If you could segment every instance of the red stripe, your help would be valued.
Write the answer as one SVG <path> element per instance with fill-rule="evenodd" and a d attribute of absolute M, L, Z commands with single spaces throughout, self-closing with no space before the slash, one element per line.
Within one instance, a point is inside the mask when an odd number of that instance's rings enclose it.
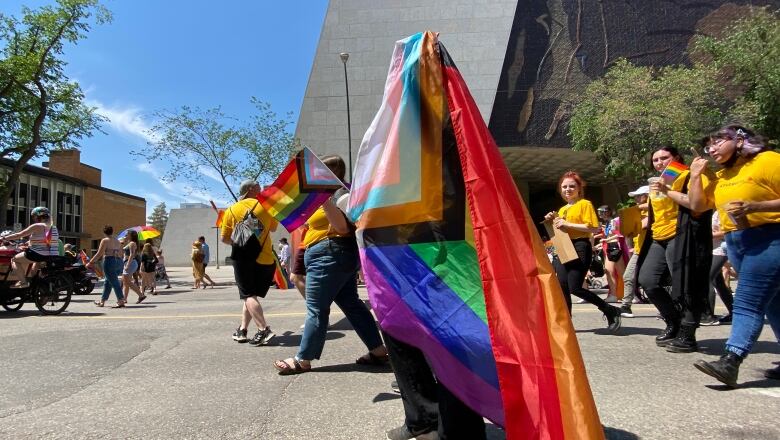
<path fill-rule="evenodd" d="M 542 285 L 537 276 L 536 260 L 532 257 L 518 258 L 517 249 L 533 249 L 529 225 L 524 222 L 526 216 L 515 185 L 485 124 L 458 71 L 450 66 L 445 69 L 448 104 L 460 154 L 482 276 L 488 319 L 504 405 L 507 438 L 540 438 L 565 439 L 555 369 L 555 362 L 552 353 Z M 521 317 L 517 311 L 524 311 Z"/>

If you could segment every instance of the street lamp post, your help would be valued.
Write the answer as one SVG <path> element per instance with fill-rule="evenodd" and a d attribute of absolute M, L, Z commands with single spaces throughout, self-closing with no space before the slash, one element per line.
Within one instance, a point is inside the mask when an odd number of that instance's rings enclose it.
<path fill-rule="evenodd" d="M 347 66 L 347 62 L 349 58 L 349 53 L 343 52 L 339 55 L 344 67 L 345 86 L 346 94 L 347 122 L 348 140 L 348 153 L 349 157 L 348 161 L 349 171 L 349 178 L 350 184 L 352 181 L 352 159 L 351 136 L 351 125 L 350 112 L 349 91 L 348 85 Z"/>

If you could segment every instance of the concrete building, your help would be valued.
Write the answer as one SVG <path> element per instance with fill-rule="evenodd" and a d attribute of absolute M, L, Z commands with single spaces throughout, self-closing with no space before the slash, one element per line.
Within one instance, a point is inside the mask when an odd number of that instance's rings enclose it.
<path fill-rule="evenodd" d="M 200 203 L 182 203 L 178 209 L 171 209 L 161 245 L 167 266 L 191 266 L 191 255 L 192 243 L 200 236 L 204 236 L 210 249 L 210 265 L 216 265 L 218 259 L 220 265 L 230 264 L 229 257 L 231 249 L 228 245 L 223 244 L 219 238 L 218 230 L 215 226 L 217 215 L 211 206 Z M 290 235 L 281 226 L 270 236 L 275 249 L 279 239 Z"/>
<path fill-rule="evenodd" d="M 461 72 L 535 219 L 561 203 L 555 187 L 560 174 L 573 168 L 589 181 L 588 197 L 596 203 L 611 203 L 626 198 L 627 186 L 608 182 L 603 173 L 603 166 L 592 154 L 572 151 L 566 133 L 566 122 L 571 110 L 569 102 L 594 79 L 600 77 L 615 60 L 622 57 L 640 65 L 668 65 L 689 63 L 686 53 L 694 34 L 716 31 L 744 14 L 751 5 L 780 5 L 780 1 L 710 0 L 684 0 L 672 2 L 604 2 L 597 0 L 431 0 L 420 3 L 403 0 L 332 0 L 329 4 L 296 129 L 296 136 L 320 154 L 348 155 L 345 71 L 339 53 L 348 53 L 347 72 L 349 83 L 352 157 L 356 156 L 363 135 L 380 104 L 394 42 L 419 31 L 430 30 L 437 32 Z"/>
<path fill-rule="evenodd" d="M 102 170 L 80 162 L 80 150 L 58 150 L 51 153 L 48 162 L 44 162 L 42 167 L 29 165 L 25 166 L 6 209 L 6 229 L 16 229 L 26 227 L 30 220 L 30 210 L 38 205 L 50 208 L 61 238 L 65 242 L 94 252 L 103 236 L 102 230 L 105 224 L 111 224 L 117 232 L 132 226 L 144 225 L 146 221 L 146 202 L 144 198 L 102 187 Z M 10 169 L 13 161 L 2 159 L 0 163 L 0 169 Z"/>

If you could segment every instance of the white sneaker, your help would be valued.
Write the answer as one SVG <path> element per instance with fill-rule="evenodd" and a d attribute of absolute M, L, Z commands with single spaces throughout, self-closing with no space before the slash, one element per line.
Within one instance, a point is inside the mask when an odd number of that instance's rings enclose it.
<path fill-rule="evenodd" d="M 576 304 L 583 304 L 588 302 L 584 299 L 580 299 L 574 302 Z"/>
<path fill-rule="evenodd" d="M 615 295 L 611 295 L 611 294 L 605 298 L 605 302 L 610 303 L 617 303 L 618 301 L 618 300 Z"/>

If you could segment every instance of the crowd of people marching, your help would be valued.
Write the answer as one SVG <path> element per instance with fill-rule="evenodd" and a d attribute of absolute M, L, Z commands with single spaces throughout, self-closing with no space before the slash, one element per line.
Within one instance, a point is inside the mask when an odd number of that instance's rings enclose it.
<path fill-rule="evenodd" d="M 728 386 L 735 387 L 740 364 L 748 356 L 763 327 L 765 316 L 780 341 L 780 176 L 775 172 L 780 166 L 780 154 L 769 150 L 763 137 L 742 126 L 730 125 L 701 140 L 700 149 L 714 161 L 697 156 L 688 165 L 676 147 L 660 146 L 649 158 L 649 171 L 654 175 L 648 183 L 628 193 L 634 203 L 615 211 L 604 205 L 597 210 L 586 197 L 586 182 L 573 170 L 562 175 L 557 188 L 565 204 L 544 217 L 556 231 L 565 232 L 577 255 L 565 262 L 555 252 L 550 257 L 571 314 L 571 295 L 596 306 L 605 315 L 610 333 L 619 333 L 622 318 L 633 318 L 632 303 L 644 301 L 652 302 L 666 326 L 655 338 L 656 345 L 671 353 L 697 352 L 696 332 L 700 325 L 733 324 L 720 361 L 696 361 L 695 367 Z M 275 361 L 273 367 L 282 375 L 306 373 L 322 354 L 332 303 L 341 308 L 368 350 L 356 363 L 375 365 L 392 364 L 403 400 L 406 417 L 405 424 L 386 433 L 389 439 L 446 438 L 448 432 L 471 432 L 474 438 L 484 438 L 482 419 L 444 390 L 436 390 L 435 377 L 425 378 L 424 357 L 414 348 L 383 334 L 357 294 L 358 255 L 353 226 L 341 210 L 337 193 L 310 218 L 300 248 L 291 251 L 285 240 L 281 248 L 283 266 L 292 269 L 292 280 L 306 301 L 307 312 L 301 344 L 296 355 Z M 277 224 L 254 199 L 260 185 L 249 180 L 241 185 L 242 200 L 228 208 L 221 231 L 223 242 L 232 245 L 235 275 L 245 316 L 233 335 L 234 340 L 263 346 L 275 336 L 264 317 L 260 301 L 267 293 L 273 273 L 272 246 L 268 238 Z M 609 288 L 606 300 L 586 287 L 595 254 L 600 255 Z M 331 156 L 322 159 L 337 176 L 344 177 L 344 161 Z M 728 310 L 722 317 L 715 314 L 716 295 Z M 766 378 L 780 379 L 780 366 L 765 371 Z M 244 241 L 245 230 L 259 231 L 257 240 Z M 250 320 L 259 328 L 253 338 L 246 337 Z M 737 290 L 732 293 L 729 278 L 738 276 Z"/>
<path fill-rule="evenodd" d="M 609 333 L 619 333 L 623 318 L 633 318 L 632 304 L 644 299 L 654 305 L 666 326 L 655 338 L 655 344 L 671 353 L 697 352 L 696 330 L 702 325 L 732 324 L 722 357 L 716 361 L 697 360 L 694 367 L 730 387 L 736 387 L 740 366 L 750 353 L 763 328 L 765 318 L 780 341 L 780 173 L 780 154 L 768 149 L 766 139 L 743 126 L 730 125 L 702 139 L 698 148 L 713 161 L 696 155 L 688 164 L 676 148 L 662 145 L 651 154 L 648 165 L 653 175 L 646 184 L 628 193 L 634 203 L 615 211 L 605 205 L 596 209 L 588 199 L 586 181 L 574 171 L 565 172 L 557 185 L 564 204 L 544 216 L 556 233 L 565 233 L 576 254 L 567 259 L 551 248 L 551 260 L 570 314 L 573 296 L 595 306 L 605 315 Z M 303 297 L 307 309 L 300 346 L 295 354 L 272 363 L 279 375 L 307 373 L 323 353 L 332 304 L 339 306 L 367 349 L 355 362 L 360 365 L 393 367 L 406 412 L 405 424 L 386 433 L 389 439 L 446 438 L 448 432 L 469 432 L 472 438 L 485 438 L 482 419 L 436 383 L 420 351 L 383 333 L 358 293 L 359 256 L 354 226 L 343 212 L 347 194 L 337 192 L 308 219 L 298 247 L 293 250 L 284 238 L 280 243 L 278 259 Z M 242 304 L 242 319 L 232 339 L 254 345 L 265 345 L 275 337 L 260 305 L 272 284 L 277 262 L 270 236 L 278 224 L 255 199 L 261 188 L 256 181 L 243 181 L 239 189 L 241 199 L 226 209 L 221 226 L 221 240 L 230 246 L 235 279 Z M 94 269 L 99 261 L 106 281 L 102 295 L 94 304 L 102 308 L 114 290 L 117 308 L 125 307 L 132 290 L 139 304 L 156 293 L 157 279 L 165 280 L 170 288 L 161 250 L 155 248 L 151 240 L 142 243 L 133 229 L 117 240 L 112 226 L 106 226 L 96 253 L 85 264 Z M 29 238 L 29 248 L 14 258 L 14 270 L 25 274 L 27 266 L 57 253 L 57 232 L 47 208 L 34 208 L 31 227 L 2 237 L 7 240 Z M 206 272 L 210 256 L 204 236 L 192 243 L 193 290 L 216 285 Z M 593 268 L 595 254 L 602 263 L 609 291 L 606 300 L 587 287 Z M 347 166 L 339 156 L 328 156 L 321 160 L 343 180 Z M 715 314 L 715 300 L 718 296 L 728 312 L 721 317 Z M 764 371 L 767 378 L 780 380 L 780 366 Z M 251 321 L 258 327 L 255 335 L 247 337 Z M 730 277 L 738 277 L 737 289 L 732 293 Z"/>

